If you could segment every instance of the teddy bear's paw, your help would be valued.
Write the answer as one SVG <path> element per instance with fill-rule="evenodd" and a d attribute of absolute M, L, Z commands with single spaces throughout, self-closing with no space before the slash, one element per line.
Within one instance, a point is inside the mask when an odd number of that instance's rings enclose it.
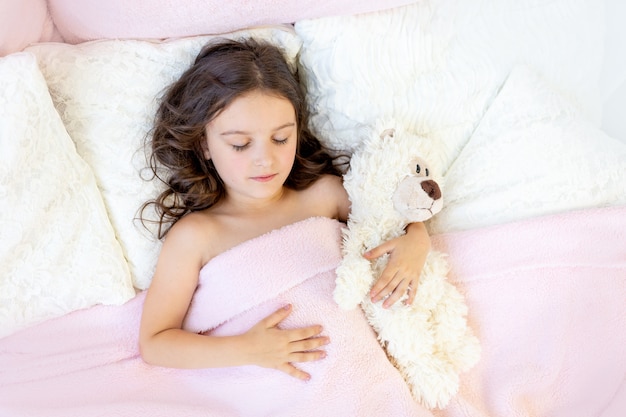
<path fill-rule="evenodd" d="M 347 288 L 343 288 L 341 289 L 337 288 L 333 294 L 333 298 L 339 307 L 344 310 L 352 310 L 356 308 L 362 300 L 355 297 L 353 292 L 352 292 Z"/>
<path fill-rule="evenodd" d="M 372 281 L 372 271 L 369 261 L 359 254 L 346 254 L 336 270 L 336 285 L 333 294 L 333 298 L 342 309 L 350 310 L 356 308 L 367 296 L 370 290 Z"/>

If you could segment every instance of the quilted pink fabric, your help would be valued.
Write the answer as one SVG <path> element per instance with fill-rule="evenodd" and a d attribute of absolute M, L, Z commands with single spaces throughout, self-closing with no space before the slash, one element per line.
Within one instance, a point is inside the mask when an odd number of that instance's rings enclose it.
<path fill-rule="evenodd" d="M 60 36 L 56 30 L 48 11 L 46 0 L 2 0 L 0 3 L 0 56 L 4 56 L 14 52 L 20 51 L 31 43 L 41 41 L 52 41 L 61 40 Z"/>
<path fill-rule="evenodd" d="M 390 8 L 415 2 L 415 0 L 366 0 L 360 1 L 342 0 L 234 0 L 226 2 L 219 0 L 188 0 L 184 2 L 177 2 L 169 0 L 113 0 L 104 2 L 97 0 L 49 0 L 50 11 L 54 20 L 66 42 L 72 43 L 101 38 L 163 38 L 222 33 L 258 25 L 289 23 L 304 19 L 335 15 L 348 15 Z"/>

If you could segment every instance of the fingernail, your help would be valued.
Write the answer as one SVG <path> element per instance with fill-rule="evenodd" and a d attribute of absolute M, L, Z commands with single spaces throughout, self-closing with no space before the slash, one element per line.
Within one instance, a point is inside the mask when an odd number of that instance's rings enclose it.
<path fill-rule="evenodd" d="M 286 311 L 287 310 L 291 308 L 291 304 L 288 304 L 283 307 Z"/>

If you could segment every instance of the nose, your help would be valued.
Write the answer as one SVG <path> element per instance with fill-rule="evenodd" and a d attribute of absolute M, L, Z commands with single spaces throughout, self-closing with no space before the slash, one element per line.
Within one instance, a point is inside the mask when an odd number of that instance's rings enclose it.
<path fill-rule="evenodd" d="M 422 189 L 426 192 L 428 196 L 434 200 L 437 200 L 441 198 L 441 191 L 438 185 L 435 181 L 431 180 L 426 180 L 421 183 L 421 185 Z"/>
<path fill-rule="evenodd" d="M 270 166 L 272 159 L 272 151 L 271 147 L 265 144 L 258 144 L 255 155 L 255 165 L 263 167 Z"/>

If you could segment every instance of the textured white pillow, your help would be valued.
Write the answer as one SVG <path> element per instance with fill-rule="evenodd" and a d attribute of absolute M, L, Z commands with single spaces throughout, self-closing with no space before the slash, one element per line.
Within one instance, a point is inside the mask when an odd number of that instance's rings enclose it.
<path fill-rule="evenodd" d="M 384 11 L 351 16 L 330 17 L 296 22 L 295 29 L 303 41 L 300 63 L 304 71 L 312 112 L 312 128 L 332 147 L 351 151 L 367 133 L 363 128 L 378 119 L 394 118 L 415 133 L 429 137 L 441 145 L 444 169 L 457 156 L 514 65 L 524 62 L 544 75 L 557 89 L 580 107 L 586 116 L 599 125 L 601 112 L 600 81 L 604 41 L 604 3 L 592 0 L 519 1 L 439 0 L 421 2 Z"/>
<path fill-rule="evenodd" d="M 157 105 L 157 98 L 167 86 L 178 78 L 191 64 L 201 47 L 217 36 L 201 36 L 160 42 L 143 40 L 115 40 L 95 41 L 77 45 L 55 44 L 41 44 L 26 48 L 38 57 L 40 67 L 46 79 L 54 102 L 79 153 L 93 169 L 112 222 L 129 264 L 135 288 L 144 289 L 149 286 L 160 248 L 160 243 L 153 233 L 145 229 L 136 218 L 140 205 L 157 194 L 156 181 L 147 182 L 140 176 L 147 165 L 142 143 L 151 128 Z M 293 64 L 302 43 L 292 29 L 284 25 L 246 30 L 218 36 L 231 38 L 252 37 L 268 40 L 282 47 Z"/>
<path fill-rule="evenodd" d="M 0 216 L 0 338 L 26 326 L 97 304 L 121 304 L 135 295 L 126 262 L 109 220 L 92 172 L 87 164 L 80 158 L 53 105 L 44 79 L 37 66 L 35 57 L 27 53 L 17 53 L 0 59 L 0 200 L 4 203 Z"/>
<path fill-rule="evenodd" d="M 576 108 L 548 86 L 546 82 L 534 72 L 523 66 L 513 71 L 471 138 L 447 173 L 445 183 L 444 209 L 432 219 L 429 226 L 431 231 L 437 233 L 467 229 L 503 223 L 514 220 L 590 207 L 626 204 L 626 144 L 609 136 L 584 118 Z"/>

